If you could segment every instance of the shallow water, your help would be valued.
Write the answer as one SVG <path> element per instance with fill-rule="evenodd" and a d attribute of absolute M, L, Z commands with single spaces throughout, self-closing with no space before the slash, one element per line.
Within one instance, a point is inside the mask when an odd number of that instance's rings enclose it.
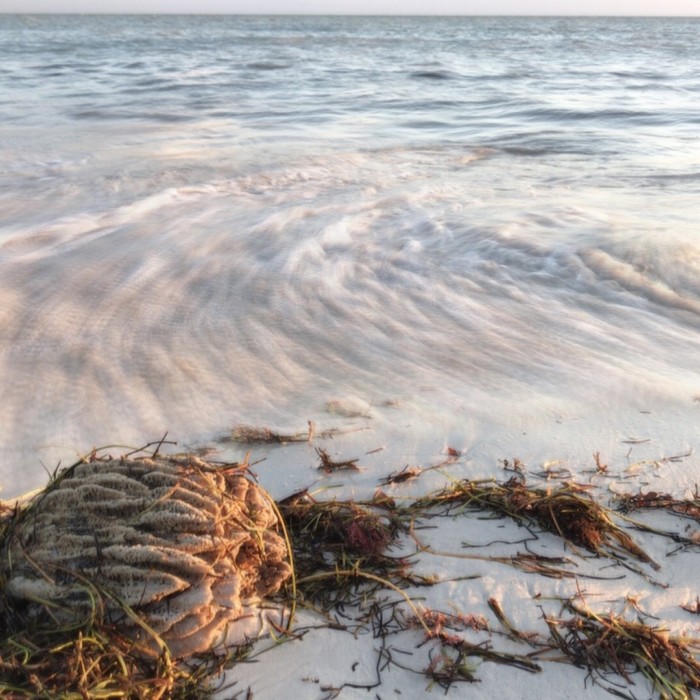
<path fill-rule="evenodd" d="M 622 432 L 629 416 L 651 411 L 657 435 L 686 420 L 682 449 L 696 444 L 700 375 L 700 238 L 697 221 L 700 181 L 698 21 L 690 19 L 322 18 L 0 16 L 0 395 L 0 483 L 7 498 L 44 483 L 46 470 L 93 446 L 116 443 L 138 445 L 168 433 L 186 446 L 206 443 L 241 422 L 293 428 L 339 422 L 325 410 L 328 400 L 365 401 L 371 408 L 375 440 L 396 439 L 407 461 L 429 455 L 447 440 L 484 457 L 507 456 L 524 432 L 535 443 L 564 421 L 589 420 L 577 450 L 590 454 L 588 442 L 606 424 Z M 553 434 L 541 454 L 564 449 Z"/>

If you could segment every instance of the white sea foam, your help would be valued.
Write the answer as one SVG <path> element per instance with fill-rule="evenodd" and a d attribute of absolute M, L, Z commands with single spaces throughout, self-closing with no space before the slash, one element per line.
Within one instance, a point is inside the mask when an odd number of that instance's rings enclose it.
<path fill-rule="evenodd" d="M 683 411 L 697 393 L 700 248 L 696 231 L 697 152 L 688 135 L 693 76 L 664 45 L 633 44 L 633 25 L 530 23 L 515 45 L 512 22 L 424 22 L 410 43 L 392 22 L 354 20 L 333 35 L 300 18 L 270 24 L 253 18 L 221 21 L 163 19 L 172 32 L 149 25 L 142 56 L 128 48 L 142 35 L 123 18 L 104 33 L 97 17 L 53 26 L 6 18 L 5 71 L 0 77 L 7 89 L 1 128 L 6 155 L 0 174 L 0 387 L 4 494 L 19 493 L 43 480 L 43 467 L 97 442 L 142 442 L 168 430 L 187 441 L 207 440 L 239 421 L 286 424 L 328 419 L 323 407 L 334 397 L 357 396 L 374 406 L 400 398 L 403 424 L 426 426 L 409 441 L 416 456 L 431 452 L 431 430 L 471 445 L 487 439 L 496 427 L 519 435 L 558 416 L 590 415 L 592 407 L 614 417 L 650 405 Z M 634 101 L 616 80 L 622 44 L 635 55 L 625 79 L 636 84 Z M 661 27 L 680 46 L 690 30 L 681 20 Z M 377 412 L 373 425 L 392 432 L 397 413 Z M 339 39 L 349 32 L 368 48 L 359 53 Z M 570 32 L 573 45 L 551 42 L 552 32 Z M 65 42 L 84 47 L 69 60 L 63 52 Z M 641 68 L 650 61 L 657 67 L 653 79 Z"/>
<path fill-rule="evenodd" d="M 481 160 L 451 176 L 450 188 L 441 187 L 454 155 L 448 148 L 426 155 L 403 150 L 326 157 L 236 178 L 156 191 L 132 202 L 6 233 L 1 249 L 7 262 L 0 282 L 3 299 L 3 424 L 12 438 L 5 441 L 5 461 L 52 459 L 85 442 L 138 441 L 168 430 L 201 440 L 237 421 L 316 418 L 327 400 L 340 389 L 377 402 L 395 396 L 430 397 L 420 415 L 429 424 L 438 404 L 462 406 L 461 415 L 474 411 L 484 421 L 498 423 L 503 417 L 503 396 L 524 409 L 508 407 L 514 422 L 554 400 L 560 411 L 574 412 L 589 403 L 610 402 L 611 390 L 622 404 L 678 399 L 689 401 L 697 387 L 698 249 L 688 237 L 656 244 L 646 236 L 629 237 L 612 222 L 604 223 L 600 211 L 577 205 L 575 193 L 558 189 L 535 200 L 508 195 L 514 208 L 507 224 L 493 189 L 519 187 L 514 171 L 523 164 Z M 17 482 L 15 492 L 34 484 L 36 469 Z"/>

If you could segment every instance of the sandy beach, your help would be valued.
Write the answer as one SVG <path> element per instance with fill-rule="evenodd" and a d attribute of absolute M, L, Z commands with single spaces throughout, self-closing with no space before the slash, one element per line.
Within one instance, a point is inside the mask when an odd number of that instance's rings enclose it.
<path fill-rule="evenodd" d="M 272 698 L 284 687 L 296 697 L 313 698 L 398 697 L 419 698 L 429 696 L 518 698 L 562 694 L 576 698 L 609 698 L 611 692 L 635 699 L 662 696 L 640 672 L 628 675 L 577 667 L 558 650 L 545 619 L 562 622 L 574 617 L 565 604 L 569 601 L 596 614 L 641 623 L 677 638 L 700 638 L 700 621 L 696 612 L 700 527 L 697 519 L 680 516 L 658 506 L 626 513 L 619 510 L 625 496 L 665 494 L 697 504 L 695 434 L 698 406 L 689 396 L 672 420 L 642 409 L 619 424 L 601 425 L 600 416 L 563 421 L 504 434 L 494 426 L 490 441 L 468 446 L 454 435 L 435 436 L 431 454 L 409 455 L 401 436 L 378 435 L 373 421 L 403 423 L 400 407 L 373 409 L 374 419 L 329 417 L 328 425 L 364 428 L 320 443 L 338 460 L 357 458 L 360 471 L 325 473 L 318 471 L 318 457 L 312 444 L 252 448 L 252 458 L 265 459 L 254 467 L 261 481 L 279 499 L 306 488 L 320 499 L 370 500 L 376 489 L 405 504 L 459 480 L 492 480 L 502 483 L 515 478 L 551 492 L 575 484 L 584 493 L 616 512 L 615 519 L 655 563 L 643 563 L 623 551 L 620 559 L 600 557 L 557 536 L 476 507 L 424 521 L 393 555 L 407 556 L 413 571 L 436 580 L 435 586 L 405 588 L 419 612 L 438 611 L 454 618 L 449 633 L 503 653 L 525 656 L 538 666 L 536 672 L 469 656 L 464 659 L 474 680 L 442 684 L 427 672 L 439 668 L 445 650 L 436 639 L 428 639 L 407 602 L 392 589 L 368 597 L 362 606 L 344 606 L 325 615 L 300 607 L 293 624 L 298 639 L 259 642 L 250 660 L 227 674 L 227 681 L 241 697 Z M 513 566 L 512 558 L 527 553 L 552 558 L 552 573 L 526 572 Z M 387 633 L 373 616 L 372 605 L 401 612 L 401 625 L 385 621 Z M 389 476 L 416 465 L 424 470 L 414 479 L 381 485 Z M 488 601 L 499 603 L 511 630 L 500 621 Z M 636 522 L 667 535 L 642 531 Z M 288 476 L 280 485 L 280 472 Z"/>

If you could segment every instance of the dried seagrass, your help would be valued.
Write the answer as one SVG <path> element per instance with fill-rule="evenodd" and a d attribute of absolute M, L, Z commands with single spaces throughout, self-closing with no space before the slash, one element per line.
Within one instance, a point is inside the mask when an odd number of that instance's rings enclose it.
<path fill-rule="evenodd" d="M 127 635 L 143 645 L 146 652 L 157 650 L 161 639 L 175 658 L 201 653 L 237 638 L 236 629 L 248 629 L 245 620 L 261 599 L 277 591 L 291 573 L 285 541 L 276 533 L 277 519 L 273 505 L 241 466 L 215 467 L 196 458 L 159 458 L 97 459 L 75 465 L 58 476 L 33 502 L 6 538 L 0 566 L 0 578 L 6 577 L 6 593 L 30 618 L 77 624 L 88 616 L 101 615 L 104 620 L 122 625 Z"/>
<path fill-rule="evenodd" d="M 599 555 L 620 558 L 622 550 L 658 570 L 659 566 L 615 522 L 610 511 L 595 501 L 574 484 L 565 485 L 553 490 L 546 490 L 528 487 L 522 478 L 512 478 L 505 482 L 460 480 L 441 491 L 418 500 L 413 506 L 423 510 L 441 508 L 444 514 L 460 508 L 484 509 L 513 518 L 517 521 L 537 523 L 542 529 L 559 535 L 577 546 L 581 546 Z"/>

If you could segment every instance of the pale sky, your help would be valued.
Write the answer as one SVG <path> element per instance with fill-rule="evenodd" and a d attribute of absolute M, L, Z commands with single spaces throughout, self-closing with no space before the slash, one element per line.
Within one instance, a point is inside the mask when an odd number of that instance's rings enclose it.
<path fill-rule="evenodd" d="M 99 0 L 1 0 L 1 12 L 10 13 L 78 12 L 93 13 L 198 13 L 263 14 L 267 13 L 298 14 L 451 14 L 478 15 L 508 14 L 525 15 L 673 15 L 700 16 L 700 0 Z"/>

